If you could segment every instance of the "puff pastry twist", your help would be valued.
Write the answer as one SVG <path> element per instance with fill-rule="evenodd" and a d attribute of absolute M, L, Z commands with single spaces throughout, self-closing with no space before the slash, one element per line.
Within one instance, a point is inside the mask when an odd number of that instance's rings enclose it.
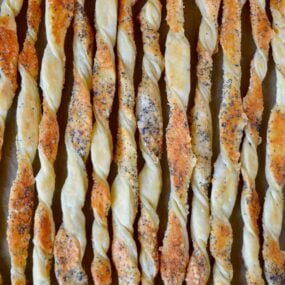
<path fill-rule="evenodd" d="M 193 191 L 192 209 L 191 218 L 191 233 L 194 249 L 189 263 L 186 281 L 189 284 L 206 284 L 209 278 L 210 272 L 210 263 L 207 251 L 208 238 L 210 233 L 209 200 L 209 186 L 211 181 L 212 169 L 212 120 L 210 107 L 212 82 L 211 78 L 213 66 L 213 62 L 212 55 L 216 52 L 216 48 L 218 41 L 218 26 L 217 19 L 221 1 L 197 0 L 196 3 L 202 16 L 202 20 L 200 25 L 197 49 L 198 56 L 197 75 L 198 80 L 195 92 L 195 103 L 191 115 L 191 130 L 193 146 L 193 151 L 197 159 L 191 180 L 191 184 Z"/>
<path fill-rule="evenodd" d="M 46 0 L 45 24 L 46 28 L 47 43 L 42 62 L 40 83 L 43 93 L 43 116 L 40 123 L 39 132 L 39 144 L 38 148 L 41 168 L 36 178 L 36 183 L 38 194 L 39 203 L 37 207 L 35 215 L 34 232 L 33 267 L 33 284 L 50 284 L 50 271 L 53 254 L 54 230 L 54 224 L 51 207 L 53 195 L 55 187 L 55 179 L 54 164 L 57 154 L 59 135 L 59 129 L 56 116 L 61 100 L 65 71 L 65 63 L 64 44 L 66 33 L 71 21 L 73 14 L 74 4 L 74 0 Z"/>
<path fill-rule="evenodd" d="M 283 211 L 284 205 L 283 190 L 285 183 L 285 93 L 285 64 L 284 60 L 285 56 L 285 1 L 271 0 L 270 5 L 273 18 L 273 28 L 275 32 L 271 42 L 274 60 L 276 68 L 276 103 L 271 112 L 268 125 L 267 138 L 266 161 L 266 176 L 268 184 L 268 188 L 266 193 L 263 210 L 263 232 L 264 236 L 263 255 L 265 266 L 265 274 L 268 284 L 280 285 L 285 283 L 285 252 L 280 250 L 279 239 L 282 228 Z"/>
<path fill-rule="evenodd" d="M 220 142 L 220 153 L 214 167 L 214 171 L 211 198 L 211 226 L 210 247 L 211 253 L 215 259 L 213 271 L 214 284 L 230 284 L 233 276 L 233 270 L 231 262 L 231 250 L 233 239 L 232 228 L 229 219 L 232 213 L 236 200 L 240 169 L 240 154 L 239 150 L 246 121 L 246 117 L 243 111 L 240 93 L 241 71 L 240 61 L 241 59 L 241 12 L 244 1 L 238 0 L 224 0 L 222 25 L 220 39 L 224 57 L 223 62 L 223 68 L 224 72 L 223 77 L 223 96 L 219 116 Z"/>
<path fill-rule="evenodd" d="M 134 72 L 136 53 L 136 48 L 134 40 L 133 22 L 132 15 L 132 8 L 135 3 L 135 0 L 119 0 L 118 30 L 117 41 L 118 69 L 118 88 L 119 104 L 118 127 L 116 155 L 115 159 L 118 169 L 118 173 L 112 186 L 111 200 L 112 210 L 113 232 L 112 254 L 114 263 L 118 274 L 119 284 L 138 284 L 140 280 L 140 273 L 138 269 L 137 254 L 136 244 L 133 237 L 133 224 L 137 213 L 138 203 L 137 159 L 137 153 L 135 137 L 136 123 L 134 112 L 135 98 L 133 78 Z"/>
<path fill-rule="evenodd" d="M 185 277 L 189 256 L 189 244 L 187 227 L 188 205 L 187 201 L 188 197 L 188 189 L 193 168 L 195 164 L 196 160 L 192 152 L 191 140 L 186 111 L 188 103 L 190 90 L 190 45 L 184 34 L 184 27 L 183 0 L 167 0 L 167 21 L 170 28 L 166 39 L 165 62 L 165 77 L 167 89 L 167 96 L 170 109 L 168 126 L 166 132 L 167 153 L 171 184 L 171 188 L 168 213 L 168 222 L 162 247 L 161 266 L 161 272 L 162 278 L 165 284 L 182 284 Z"/>
<path fill-rule="evenodd" d="M 34 177 L 32 164 L 37 150 L 38 140 L 38 129 L 40 118 L 40 105 L 37 79 L 39 71 L 37 53 L 35 48 L 41 16 L 41 0 L 29 0 L 27 14 L 27 32 L 23 48 L 19 58 L 19 70 L 21 77 L 21 90 L 19 94 L 17 109 L 17 138 L 16 142 L 18 167 L 16 177 L 10 190 L 9 209 L 7 235 L 9 252 L 11 257 L 11 278 L 12 284 L 26 284 L 25 273 L 32 222 L 32 218 L 34 201 Z"/>
<path fill-rule="evenodd" d="M 93 169 L 93 173 L 92 206 L 95 217 L 92 230 L 93 249 L 94 255 L 92 266 L 92 275 L 95 284 L 111 284 L 112 280 L 111 267 L 107 254 L 110 244 L 110 240 L 108 226 L 108 215 L 111 204 L 109 185 L 107 179 L 110 171 L 113 149 L 112 137 L 109 125 L 109 120 L 113 104 L 116 86 L 116 72 L 114 48 L 116 42 L 117 24 L 117 0 L 96 0 L 96 16 L 95 14 L 96 28 L 97 49 L 94 61 L 93 90 L 94 92 L 93 105 L 95 120 L 93 131 L 91 150 Z"/>
<path fill-rule="evenodd" d="M 259 261 L 259 229 L 257 224 L 260 211 L 260 206 L 257 192 L 255 188 L 255 181 L 258 170 L 258 163 L 257 148 L 261 140 L 259 136 L 259 132 L 261 125 L 263 109 L 263 103 L 262 82 L 267 72 L 267 66 L 269 46 L 272 31 L 265 10 L 265 1 L 261 0 L 250 0 L 251 22 L 253 36 L 256 46 L 256 51 L 251 63 L 251 75 L 249 88 L 246 96 L 243 101 L 244 110 L 248 120 L 245 130 L 245 136 L 243 142 L 241 156 L 241 170 L 244 182 L 241 200 L 241 210 L 244 223 L 243 238 L 243 244 L 242 253 L 246 268 L 246 278 L 248 284 L 264 284 L 262 273 Z"/>
<path fill-rule="evenodd" d="M 89 153 L 91 140 L 92 124 L 92 109 L 90 101 L 90 94 L 92 83 L 92 63 L 93 41 L 93 33 L 84 9 L 84 0 L 75 0 L 73 28 L 74 32 L 73 45 L 73 53 L 74 57 L 73 70 L 74 80 L 71 101 L 69 106 L 68 119 L 65 135 L 65 142 L 67 154 L 67 176 L 62 190 L 61 199 L 61 203 L 63 215 L 63 222 L 55 238 L 54 248 L 55 266 L 55 272 L 59 284 L 88 284 L 87 276 L 82 266 L 82 260 L 85 252 L 86 244 L 85 218 L 82 210 L 88 185 L 88 181 L 85 163 Z"/>
<path fill-rule="evenodd" d="M 142 80 L 138 88 L 137 107 L 137 121 L 140 138 L 140 147 L 145 163 L 142 170 L 139 175 L 139 185 L 141 209 L 141 215 L 139 219 L 138 226 L 139 240 L 141 245 L 140 260 L 142 271 L 142 284 L 154 284 L 154 279 L 157 274 L 159 267 L 158 244 L 157 235 L 159 224 L 159 218 L 156 211 L 161 191 L 162 183 L 162 177 L 160 161 L 162 151 L 163 135 L 163 123 L 161 105 L 160 92 L 158 84 L 164 65 L 159 43 L 159 35 L 158 31 L 161 23 L 161 4 L 159 0 L 148 0 L 141 10 L 139 18 L 141 26 L 143 41 L 144 52 L 142 74 Z"/>
<path fill-rule="evenodd" d="M 0 18 L 0 103 L 0 160 L 1 158 L 1 153 L 3 144 L 6 118 L 13 101 L 17 87 L 17 73 L 18 61 L 19 47 L 17 35 L 17 28 L 15 18 L 20 12 L 23 4 L 23 0 L 3 0 L 1 5 Z"/>

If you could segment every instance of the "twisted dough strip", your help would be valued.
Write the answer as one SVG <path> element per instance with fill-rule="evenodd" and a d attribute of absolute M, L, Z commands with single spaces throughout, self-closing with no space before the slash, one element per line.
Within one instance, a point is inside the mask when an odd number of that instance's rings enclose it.
<path fill-rule="evenodd" d="M 273 56 L 276 67 L 276 104 L 271 112 L 268 126 L 267 137 L 266 176 L 269 186 L 266 193 L 263 214 L 263 229 L 264 233 L 263 256 L 265 264 L 265 274 L 268 284 L 274 284 L 278 285 L 285 284 L 285 253 L 280 248 L 279 241 L 282 225 L 284 201 L 283 196 L 283 190 L 285 183 L 285 93 L 285 65 L 284 61 L 285 55 L 285 1 L 271 0 L 270 5 L 273 18 L 273 26 L 275 33 L 271 42 L 272 46 Z"/>
<path fill-rule="evenodd" d="M 145 161 L 145 164 L 139 176 L 139 186 L 141 206 L 141 215 L 138 224 L 139 239 L 141 244 L 140 261 L 142 272 L 142 284 L 154 284 L 154 279 L 157 274 L 159 267 L 158 244 L 157 235 L 159 223 L 159 218 L 156 212 L 162 185 L 162 178 L 160 160 L 162 151 L 163 129 L 163 125 L 160 94 L 158 83 L 163 69 L 163 58 L 160 51 L 158 30 L 161 22 L 161 4 L 159 0 L 148 0 L 141 10 L 139 19 L 140 19 L 144 50 L 142 78 L 138 91 L 137 106 L 137 118 L 140 137 L 140 148 Z"/>
<path fill-rule="evenodd" d="M 198 81 L 195 92 L 195 104 L 191 114 L 192 118 L 191 131 L 193 139 L 193 151 L 197 159 L 191 180 L 191 184 L 193 191 L 191 222 L 191 233 L 194 249 L 189 263 L 187 276 L 186 280 L 188 284 L 206 284 L 209 278 L 210 272 L 210 263 L 207 251 L 208 238 L 210 233 L 209 204 L 209 195 L 208 190 L 211 179 L 212 169 L 211 163 L 212 159 L 212 122 L 210 106 L 212 85 L 211 78 L 213 63 L 212 56 L 216 50 L 218 38 L 218 26 L 217 19 L 221 0 L 210 1 L 208 0 L 197 0 L 196 2 L 202 15 L 197 48 L 198 56 L 197 75 Z"/>
<path fill-rule="evenodd" d="M 95 284 L 111 284 L 112 280 L 111 267 L 107 252 L 109 248 L 110 242 L 108 227 L 108 215 L 111 203 L 109 186 L 107 180 L 109 173 L 113 150 L 112 137 L 109 126 L 109 119 L 112 108 L 115 93 L 116 83 L 116 73 L 114 47 L 116 42 L 117 22 L 117 0 L 97 0 L 95 10 L 97 48 L 94 63 L 93 90 L 94 90 L 94 113 L 96 121 L 94 125 L 91 149 L 94 182 L 92 192 L 92 206 L 95 219 L 93 224 L 92 233 L 93 247 L 94 257 L 92 265 L 92 275 Z"/>
<path fill-rule="evenodd" d="M 35 45 L 37 38 L 39 26 L 41 18 L 41 0 L 29 0 L 28 4 L 27 19 L 27 23 L 28 27 L 23 49 L 19 58 L 19 71 L 21 75 L 21 89 L 18 100 L 17 111 L 17 138 L 16 142 L 18 167 L 16 177 L 10 190 L 9 209 L 7 235 L 9 252 L 11 257 L 11 278 L 12 284 L 26 284 L 25 276 L 26 260 L 27 260 L 34 201 L 34 178 L 32 164 L 36 153 L 38 141 L 38 129 L 40 118 L 40 106 L 37 80 L 38 74 L 38 60 Z"/>
<path fill-rule="evenodd" d="M 90 92 L 92 84 L 92 64 L 93 34 L 91 28 L 84 10 L 84 0 L 75 0 L 74 19 L 73 26 L 74 30 L 73 47 L 74 60 L 73 71 L 74 79 L 73 90 L 71 100 L 69 107 L 68 120 L 65 136 L 65 142 L 67 153 L 67 176 L 62 190 L 61 201 L 63 216 L 63 222 L 56 236 L 54 245 L 55 267 L 56 276 L 59 284 L 88 284 L 87 277 L 82 267 L 82 261 L 86 246 L 85 219 L 82 209 L 84 205 L 86 190 L 87 192 L 88 182 L 85 163 L 89 153 L 91 139 L 92 125 L 92 110 L 90 100 Z"/>
<path fill-rule="evenodd" d="M 135 97 L 133 80 L 136 52 L 134 37 L 132 14 L 132 8 L 135 3 L 135 0 L 119 0 L 118 33 L 117 39 L 118 71 L 118 85 L 119 107 L 118 128 L 116 157 L 115 157 L 118 169 L 118 173 L 112 186 L 111 200 L 113 219 L 113 237 L 112 250 L 113 260 L 118 274 L 119 284 L 138 284 L 140 280 L 140 275 L 137 262 L 137 250 L 135 242 L 133 238 L 133 224 L 136 216 L 138 204 L 137 158 L 137 154 L 135 138 L 136 122 L 134 112 Z"/>
<path fill-rule="evenodd" d="M 73 14 L 74 0 L 46 0 L 46 11 L 45 20 L 47 40 L 47 45 L 44 53 L 41 70 L 41 87 L 43 91 L 43 116 L 40 123 L 39 132 L 39 144 L 38 148 L 41 166 L 41 168 L 36 178 L 36 183 L 39 201 L 35 214 L 34 235 L 33 266 L 33 280 L 34 284 L 50 284 L 50 271 L 53 252 L 54 230 L 54 225 L 51 207 L 53 195 L 55 187 L 55 175 L 53 166 L 56 158 L 59 138 L 59 132 L 56 114 L 60 104 L 64 81 L 65 67 L 65 63 L 64 44 L 66 32 L 70 24 Z"/>
<path fill-rule="evenodd" d="M 165 62 L 166 80 L 168 101 L 170 108 L 169 121 L 166 133 L 166 137 L 168 161 L 171 180 L 171 189 L 169 205 L 168 223 L 163 243 L 161 261 L 161 270 L 162 278 L 165 284 L 182 284 L 185 275 L 189 257 L 189 245 L 187 227 L 188 206 L 187 202 L 188 196 L 188 189 L 193 168 L 195 164 L 196 160 L 192 152 L 190 132 L 186 113 L 190 90 L 190 46 L 188 41 L 184 34 L 184 27 L 183 0 L 167 0 L 167 21 L 170 28 L 166 41 Z"/>
<path fill-rule="evenodd" d="M 243 240 L 243 246 L 242 253 L 246 268 L 246 278 L 248 284 L 264 284 L 259 261 L 259 231 L 257 222 L 260 211 L 260 207 L 258 195 L 255 189 L 255 179 L 257 175 L 258 167 L 257 147 L 261 141 L 259 136 L 259 132 L 261 125 L 263 109 L 263 104 L 262 83 L 267 71 L 267 66 L 269 46 L 271 38 L 271 27 L 265 11 L 265 0 L 250 0 L 251 17 L 251 21 L 253 36 L 257 48 L 251 63 L 251 76 L 249 88 L 246 96 L 243 101 L 243 105 L 248 121 L 245 130 L 245 136 L 242 147 L 241 160 L 241 168 L 244 184 L 241 199 L 241 203 L 242 215 L 244 223 Z"/>
<path fill-rule="evenodd" d="M 15 17 L 19 14 L 23 4 L 23 0 L 3 0 L 1 7 L 0 18 L 0 103 L 0 160 L 4 137 L 5 122 L 8 112 L 12 104 L 13 99 L 17 88 L 17 71 L 19 48 L 18 40 L 17 35 L 17 28 L 15 20 Z"/>
<path fill-rule="evenodd" d="M 223 67 L 224 71 L 223 80 L 223 96 L 219 116 L 220 140 L 220 154 L 214 166 L 214 172 L 211 199 L 211 228 L 210 249 L 215 261 L 213 272 L 215 284 L 230 284 L 233 274 L 233 270 L 231 262 L 231 248 L 233 240 L 231 225 L 229 219 L 232 213 L 236 198 L 239 178 L 240 168 L 239 160 L 240 156 L 239 150 L 242 138 L 243 130 L 246 120 L 242 107 L 242 103 L 240 93 L 241 69 L 240 65 L 241 55 L 241 10 L 243 5 L 242 0 L 224 0 L 223 15 L 221 34 L 221 43 L 224 56 Z"/>

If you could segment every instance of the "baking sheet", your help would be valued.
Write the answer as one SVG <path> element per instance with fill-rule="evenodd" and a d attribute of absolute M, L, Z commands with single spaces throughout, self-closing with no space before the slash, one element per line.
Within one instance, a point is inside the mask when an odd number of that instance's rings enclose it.
<path fill-rule="evenodd" d="M 7 118 L 2 160 L 0 164 L 0 252 L 0 269 L 3 279 L 3 284 L 10 284 L 9 270 L 10 266 L 10 260 L 8 252 L 6 237 L 9 191 L 17 170 L 15 139 L 16 135 L 16 112 L 18 89 L 16 96 Z M 56 179 L 56 186 L 53 204 L 53 210 L 56 228 L 58 229 L 62 220 L 62 215 L 60 205 L 60 194 L 66 175 L 66 154 L 64 142 L 64 132 L 66 127 L 68 106 L 71 93 L 73 79 L 72 70 L 72 27 L 69 28 L 66 40 L 65 49 L 67 58 L 65 84 L 62 97 L 62 102 L 58 114 L 58 119 L 60 127 L 60 137 L 58 157 L 55 163 Z M 261 132 L 262 142 L 258 150 L 259 158 L 259 170 L 256 183 L 262 205 L 267 186 L 265 176 L 265 153 L 266 129 L 270 111 L 275 101 L 275 75 L 274 64 L 270 52 L 268 72 L 263 84 L 264 98 L 264 114 Z M 196 48 L 199 26 L 201 18 L 199 11 L 195 4 L 194 0 L 185 0 L 185 32 L 191 44 L 191 91 L 189 105 L 189 111 L 193 104 L 194 93 L 196 82 L 196 67 L 197 59 Z M 233 227 L 234 239 L 232 251 L 232 260 L 234 268 L 234 275 L 232 284 L 246 284 L 244 275 L 245 271 L 241 255 L 242 241 L 242 222 L 240 208 L 240 196 L 243 184 L 240 184 L 236 205 L 234 209 L 231 221 Z M 252 37 L 249 16 L 249 3 L 246 3 L 243 9 L 242 18 L 242 84 L 241 89 L 242 97 L 246 94 L 249 82 L 249 73 L 250 61 L 254 53 L 255 47 Z M 222 55 L 220 46 L 218 52 L 214 57 L 214 67 L 211 110 L 212 110 L 214 132 L 213 143 L 214 149 L 213 162 L 217 157 L 219 150 L 218 115 L 221 98 L 222 82 Z M 86 217 L 87 248 L 83 263 L 92 285 L 90 266 L 93 254 L 91 240 L 91 231 L 93 216 L 90 203 L 92 165 L 89 157 L 87 164 L 89 179 L 89 188 L 84 209 Z M 164 138 L 164 150 L 162 159 L 163 177 L 163 188 L 158 210 L 160 218 L 159 240 L 161 245 L 167 221 L 167 208 L 169 193 L 169 174 L 168 170 L 165 143 Z M 135 34 L 138 54 L 135 72 L 135 82 L 136 90 L 141 77 L 142 53 L 141 35 L 138 24 L 137 16 L 145 0 L 139 0 L 134 8 L 135 28 Z M 22 11 L 16 19 L 18 26 L 18 32 L 20 47 L 22 47 L 26 31 L 26 20 L 27 0 L 25 0 Z M 162 12 L 161 39 L 160 37 L 162 51 L 164 52 L 164 45 L 168 28 L 165 21 L 166 13 L 166 0 L 162 0 L 163 8 Z M 168 112 L 164 79 L 164 74 L 160 82 L 163 109 L 164 127 L 166 127 L 168 119 Z M 42 20 L 37 46 L 38 54 L 41 60 L 46 43 L 44 23 Z M 111 119 L 111 125 L 114 141 L 116 140 L 117 118 L 117 100 L 116 98 Z M 86 11 L 93 26 L 94 26 L 94 0 L 86 0 Z M 31 241 L 27 270 L 27 276 L 28 284 L 32 284 L 32 243 Z M 285 250 L 285 224 L 283 218 L 283 231 L 280 239 L 282 249 Z M 109 180 L 111 184 L 116 174 L 115 165 L 113 163 Z M 39 170 L 39 161 L 37 157 L 34 163 L 35 175 Z M 142 168 L 143 160 L 139 152 L 138 168 Z M 57 283 L 52 269 L 52 285 Z M 113 284 L 118 283 L 114 269 Z M 156 284 L 162 284 L 161 279 L 158 275 Z M 190 188 L 189 193 L 189 204 L 192 197 Z M 35 193 L 35 205 L 37 204 L 36 191 Z M 192 250 L 190 239 L 190 250 Z M 44 9 L 44 0 L 42 0 Z"/>

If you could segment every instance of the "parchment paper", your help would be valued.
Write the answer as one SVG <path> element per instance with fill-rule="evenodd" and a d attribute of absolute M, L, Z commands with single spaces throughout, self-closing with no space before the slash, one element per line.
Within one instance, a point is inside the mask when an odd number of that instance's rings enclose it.
<path fill-rule="evenodd" d="M 15 177 L 17 168 L 15 140 L 16 136 L 16 112 L 18 90 L 7 118 L 2 160 L 0 165 L 0 271 L 3 277 L 3 284 L 10 284 L 9 268 L 10 264 L 6 238 L 8 203 L 10 188 Z M 56 187 L 53 204 L 53 211 L 57 230 L 62 222 L 62 216 L 60 204 L 60 194 L 66 175 L 66 154 L 64 142 L 64 134 L 66 125 L 68 105 L 71 93 L 73 79 L 72 70 L 72 26 L 67 33 L 65 48 L 67 61 L 66 66 L 66 79 L 60 108 L 58 114 L 61 135 L 60 139 L 58 156 L 55 164 L 56 178 Z M 258 149 L 259 157 L 259 170 L 257 180 L 257 188 L 262 206 L 267 185 L 265 177 L 265 153 L 266 131 L 269 114 L 275 100 L 275 75 L 274 64 L 270 52 L 268 72 L 263 85 L 265 108 L 261 133 L 262 143 Z M 189 112 L 193 105 L 194 91 L 196 83 L 196 67 L 197 59 L 196 48 L 199 26 L 201 17 L 194 0 L 185 0 L 185 28 L 186 34 L 191 44 L 191 91 L 189 105 Z M 242 182 L 240 184 L 238 195 L 231 221 L 233 227 L 234 237 L 232 252 L 232 260 L 234 268 L 234 275 L 232 284 L 246 284 L 244 275 L 245 271 L 241 255 L 242 241 L 242 222 L 240 208 L 240 196 L 242 188 Z M 250 61 L 254 53 L 255 47 L 252 37 L 249 16 L 249 5 L 247 2 L 243 8 L 242 21 L 242 84 L 241 88 L 242 96 L 246 94 L 249 82 L 249 73 Z M 214 133 L 213 141 L 214 145 L 213 163 L 216 160 L 219 150 L 218 115 L 221 98 L 222 80 L 222 55 L 220 46 L 218 52 L 214 57 L 214 67 L 211 110 L 212 110 Z M 91 178 L 92 169 L 90 157 L 87 163 L 89 178 L 89 188 L 84 209 L 86 217 L 87 248 L 83 262 L 85 269 L 89 276 L 89 283 L 92 284 L 90 266 L 92 259 L 91 231 L 93 216 L 90 204 Z M 163 175 L 163 188 L 158 210 L 160 218 L 159 240 L 161 245 L 167 221 L 167 210 L 169 191 L 169 176 L 164 139 L 164 151 L 162 159 Z M 134 8 L 135 26 L 135 33 L 138 53 L 135 74 L 135 80 L 136 90 L 141 78 L 142 52 L 141 35 L 137 19 L 137 15 L 146 0 L 139 0 Z M 25 0 L 23 8 L 17 19 L 20 47 L 22 47 L 26 31 L 26 20 L 27 0 Z M 164 122 L 165 128 L 168 121 L 168 112 L 164 78 L 164 74 L 160 82 L 160 87 L 162 99 Z M 166 13 L 166 0 L 162 0 L 163 8 L 162 12 L 161 41 L 161 46 L 163 53 L 165 40 L 168 28 L 165 21 Z M 42 20 L 37 48 L 40 61 L 46 44 L 44 24 Z M 116 98 L 111 119 L 111 125 L 114 142 L 116 141 L 117 117 L 117 100 Z M 86 0 L 86 11 L 93 26 L 94 26 L 94 0 Z M 28 284 L 32 284 L 32 243 L 31 241 L 27 270 L 27 276 Z M 109 180 L 112 184 L 117 169 L 113 163 Z M 285 232 L 283 219 L 283 232 L 281 238 L 281 247 L 285 250 Z M 39 161 L 37 157 L 34 163 L 34 174 L 39 171 Z M 139 152 L 138 166 L 140 170 L 143 160 Z M 113 270 L 113 284 L 117 284 L 117 280 L 115 270 Z M 52 285 L 57 283 L 52 269 Z M 189 189 L 189 204 L 193 195 Z M 162 284 L 160 277 L 158 276 L 156 284 Z M 37 203 L 37 196 L 35 191 L 35 206 Z M 192 251 L 191 239 L 190 241 L 190 251 Z M 268 16 L 271 13 L 268 8 Z M 44 0 L 42 0 L 44 9 Z"/>

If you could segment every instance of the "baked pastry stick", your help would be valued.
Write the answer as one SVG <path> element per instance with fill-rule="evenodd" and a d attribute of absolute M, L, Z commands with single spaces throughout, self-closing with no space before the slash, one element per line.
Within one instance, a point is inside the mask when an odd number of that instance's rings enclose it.
<path fill-rule="evenodd" d="M 109 185 L 107 179 L 110 171 L 113 149 L 112 137 L 109 125 L 109 120 L 113 104 L 116 86 L 116 70 L 114 48 L 116 42 L 117 26 L 117 9 L 118 7 L 117 0 L 97 0 L 95 11 L 97 49 L 94 61 L 93 88 L 94 93 L 93 104 L 95 119 L 93 130 L 91 149 L 91 153 L 93 168 L 92 206 L 94 215 L 94 221 L 92 231 L 93 250 L 94 256 L 92 264 L 92 275 L 95 284 L 111 284 L 112 278 L 110 261 L 107 254 L 110 244 L 110 240 L 108 226 L 108 214 L 111 206 L 110 191 Z"/>
<path fill-rule="evenodd" d="M 242 252 L 243 258 L 246 268 L 246 278 L 248 284 L 264 284 L 261 267 L 259 261 L 259 229 L 257 224 L 260 211 L 260 206 L 258 196 L 255 187 L 255 181 L 258 169 L 258 161 L 257 148 L 261 141 L 259 136 L 259 132 L 261 125 L 263 109 L 263 103 L 262 82 L 267 72 L 267 66 L 269 46 L 272 31 L 265 10 L 265 0 L 250 0 L 250 14 L 253 37 L 256 45 L 256 50 L 251 63 L 251 75 L 249 88 L 246 96 L 243 100 L 244 111 L 248 120 L 245 129 L 245 134 L 242 146 L 241 159 L 241 170 L 244 184 L 241 199 L 241 210 L 244 224 L 243 233 L 243 245 Z"/>
<path fill-rule="evenodd" d="M 279 240 L 282 228 L 283 211 L 284 207 L 283 191 L 285 183 L 285 92 L 285 65 L 284 61 L 285 55 L 285 0 L 280 1 L 271 0 L 270 5 L 273 21 L 273 28 L 275 32 L 271 41 L 273 56 L 276 68 L 276 103 L 271 112 L 269 120 L 267 134 L 266 157 L 266 175 L 268 186 L 266 193 L 263 210 L 263 233 L 264 237 L 263 252 L 264 266 L 265 276 L 268 284 L 280 285 L 285 283 L 285 253 L 280 249 Z"/>
<path fill-rule="evenodd" d="M 215 260 L 213 271 L 214 284 L 230 284 L 233 274 L 233 270 L 231 262 L 231 250 L 233 239 L 232 228 L 229 220 L 236 200 L 240 171 L 240 154 L 239 150 L 241 142 L 246 119 L 242 106 L 242 102 L 240 94 L 241 70 L 240 62 L 241 58 L 241 12 L 244 1 L 238 0 L 224 0 L 221 32 L 220 39 L 223 52 L 223 95 L 219 115 L 220 143 L 220 153 L 214 167 L 211 198 L 211 226 L 210 247 L 211 253 Z"/>
<path fill-rule="evenodd" d="M 196 160 L 192 152 L 191 140 L 186 111 L 188 103 L 190 90 L 190 45 L 184 34 L 184 27 L 183 0 L 167 0 L 167 22 L 170 28 L 166 39 L 165 62 L 165 78 L 166 82 L 168 103 L 170 108 L 169 121 L 166 132 L 166 139 L 168 162 L 170 175 L 171 189 L 168 208 L 168 222 L 162 247 L 161 266 L 161 272 L 162 278 L 165 284 L 181 284 L 184 280 L 189 259 L 189 244 L 187 227 L 188 205 L 187 201 L 188 197 L 188 190 L 192 173 Z"/>
<path fill-rule="evenodd" d="M 19 58 L 19 70 L 21 77 L 21 90 L 18 98 L 17 113 L 17 137 L 16 141 L 18 166 L 16 177 L 11 188 L 9 202 L 9 212 L 7 230 L 7 236 L 9 253 L 11 258 L 11 280 L 12 284 L 26 284 L 25 273 L 28 250 L 30 239 L 30 232 L 32 224 L 32 219 L 34 200 L 34 177 L 32 164 L 37 150 L 38 140 L 38 128 L 40 120 L 40 104 L 37 79 L 38 75 L 38 62 L 37 53 L 35 48 L 41 16 L 41 0 L 29 0 L 27 14 L 27 32 L 22 51 Z"/>
<path fill-rule="evenodd" d="M 54 222 L 51 207 L 55 185 L 55 179 L 54 164 L 57 154 L 59 135 L 59 129 L 56 116 L 61 100 L 63 86 L 65 75 L 65 62 L 64 45 L 66 33 L 71 21 L 73 14 L 74 4 L 74 0 L 46 0 L 45 5 L 46 12 L 45 17 L 45 22 L 47 42 L 42 62 L 40 83 L 43 93 L 43 114 L 39 128 L 39 144 L 38 149 L 41 167 L 39 172 L 36 177 L 36 183 L 39 203 L 35 212 L 34 231 L 33 268 L 33 284 L 50 284 L 50 269 L 53 256 L 54 228 Z"/>
<path fill-rule="evenodd" d="M 84 10 L 84 0 L 75 0 L 74 18 L 73 25 L 74 32 L 73 45 L 73 52 L 74 56 L 73 71 L 74 79 L 73 90 L 69 107 L 68 117 L 68 121 L 65 134 L 65 142 L 67 154 L 67 176 L 62 191 L 61 198 L 61 202 L 63 217 L 63 222 L 55 238 L 54 248 L 55 266 L 56 277 L 59 284 L 88 284 L 87 276 L 82 267 L 82 260 L 85 252 L 86 244 L 85 218 L 82 209 L 84 205 L 88 182 L 85 163 L 89 153 L 91 141 L 92 123 L 92 109 L 90 101 L 90 94 L 92 83 L 92 63 L 93 41 L 93 33 L 87 17 Z"/>
<path fill-rule="evenodd" d="M 118 28 L 117 43 L 118 69 L 118 96 L 119 100 L 118 129 L 115 160 L 117 165 L 118 171 L 117 175 L 112 186 L 111 197 L 113 232 L 112 255 L 115 266 L 118 274 L 119 284 L 139 284 L 140 278 L 140 273 L 138 269 L 137 254 L 136 244 L 133 237 L 133 224 L 137 213 L 138 203 L 137 159 L 137 153 L 135 137 L 136 121 L 134 113 L 135 97 L 133 80 L 136 54 L 136 48 L 134 40 L 133 22 L 132 15 L 132 8 L 135 3 L 135 0 L 119 0 Z"/>
<path fill-rule="evenodd" d="M 13 101 L 17 87 L 17 73 L 18 61 L 19 47 L 17 35 L 17 28 L 15 18 L 20 12 L 23 4 L 23 0 L 3 0 L 1 5 L 0 18 L 0 160 L 1 158 L 1 153 L 3 144 L 6 118 Z"/>
<path fill-rule="evenodd" d="M 160 50 L 159 41 L 159 35 L 158 31 L 161 23 L 161 4 L 159 0 L 148 0 L 141 10 L 139 17 L 142 32 L 144 52 L 142 74 L 142 80 L 138 88 L 137 107 L 137 121 L 140 139 L 139 138 L 140 147 L 145 163 L 139 176 L 139 188 L 141 209 L 141 213 L 138 224 L 138 228 L 139 240 L 141 245 L 140 258 L 140 263 L 142 270 L 142 284 L 154 284 L 154 280 L 159 269 L 158 242 L 157 235 L 159 224 L 159 218 L 156 211 L 161 191 L 162 183 L 162 176 L 160 162 L 162 150 L 163 134 L 163 123 L 161 105 L 160 92 L 158 84 L 164 65 L 163 58 Z"/>
<path fill-rule="evenodd" d="M 206 284 L 209 278 L 211 268 L 207 248 L 208 240 L 210 232 L 209 201 L 209 186 L 211 181 L 212 169 L 212 120 L 210 107 L 212 80 L 211 78 L 213 66 L 213 61 L 212 56 L 216 51 L 218 40 L 218 25 L 217 21 L 221 0 L 210 1 L 208 0 L 197 0 L 196 3 L 202 15 L 202 20 L 200 25 L 197 49 L 198 57 L 197 72 L 196 70 L 198 80 L 195 92 L 195 103 L 191 115 L 191 128 L 193 151 L 197 159 L 191 180 L 191 184 L 193 192 L 191 220 L 191 235 L 193 242 L 193 250 L 188 267 L 187 278 L 186 277 L 187 284 Z"/>

